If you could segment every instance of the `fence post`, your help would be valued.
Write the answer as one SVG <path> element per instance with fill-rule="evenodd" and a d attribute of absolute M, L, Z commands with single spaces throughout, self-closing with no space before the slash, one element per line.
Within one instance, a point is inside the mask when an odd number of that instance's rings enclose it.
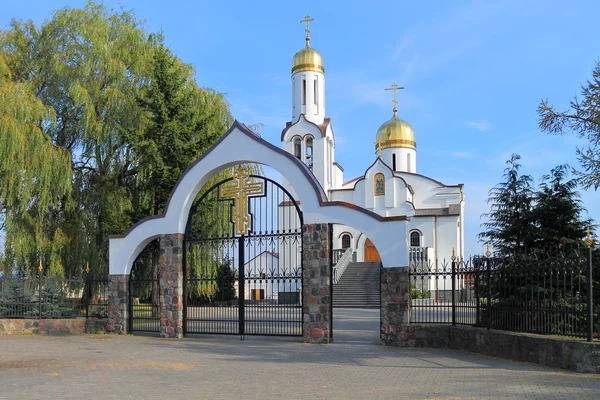
<path fill-rule="evenodd" d="M 452 251 L 451 264 L 451 283 L 452 287 L 451 291 L 452 299 L 452 325 L 455 326 L 456 324 L 456 300 L 455 296 L 456 276 L 456 260 L 455 251 L 453 247 Z"/>
<path fill-rule="evenodd" d="M 481 262 L 478 258 L 475 263 L 475 258 L 471 258 L 471 264 L 473 268 L 475 276 L 475 289 L 476 311 L 476 325 L 479 326 L 481 325 L 480 316 L 480 290 L 479 292 L 480 282 L 479 270 Z"/>
<path fill-rule="evenodd" d="M 590 229 L 588 226 L 587 233 L 587 238 L 585 239 L 585 243 L 588 248 L 587 272 L 588 312 L 587 321 L 588 319 L 588 328 L 587 341 L 592 343 L 593 339 L 594 316 L 593 311 L 593 278 L 592 257 L 592 253 L 593 241 L 591 237 Z"/>
<path fill-rule="evenodd" d="M 40 262 L 38 270 L 39 271 L 38 276 L 38 308 L 39 318 L 41 321 L 42 317 L 42 277 L 43 267 L 41 258 L 40 257 Z"/>
<path fill-rule="evenodd" d="M 491 328 L 491 259 L 491 254 L 490 245 L 488 242 L 486 253 L 486 260 L 487 278 L 488 294 L 486 303 L 487 305 L 486 309 L 487 311 L 487 329 L 490 330 Z"/>

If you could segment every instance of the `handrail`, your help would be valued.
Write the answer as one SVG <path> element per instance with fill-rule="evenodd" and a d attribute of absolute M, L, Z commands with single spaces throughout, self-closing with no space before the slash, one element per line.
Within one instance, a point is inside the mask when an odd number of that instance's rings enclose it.
<path fill-rule="evenodd" d="M 334 284 L 338 282 L 345 270 L 352 260 L 352 256 L 353 252 L 351 248 L 347 248 L 343 254 L 339 259 L 337 263 L 333 268 L 333 282 Z"/>

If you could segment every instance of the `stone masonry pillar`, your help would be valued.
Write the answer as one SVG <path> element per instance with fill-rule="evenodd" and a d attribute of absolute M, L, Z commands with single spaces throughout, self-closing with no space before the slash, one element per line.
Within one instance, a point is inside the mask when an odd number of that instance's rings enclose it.
<path fill-rule="evenodd" d="M 303 233 L 302 285 L 303 289 L 303 337 L 305 343 L 327 344 L 332 342 L 331 317 L 332 295 L 332 278 L 331 273 L 332 269 L 330 253 L 332 224 L 313 224 L 311 225 L 303 225 L 302 229 Z"/>
<path fill-rule="evenodd" d="M 129 298 L 128 287 L 128 281 L 129 275 L 109 275 L 108 284 L 108 315 L 109 323 L 107 326 L 107 331 L 122 334 L 127 333 L 128 327 L 128 302 Z"/>
<path fill-rule="evenodd" d="M 401 267 L 385 268 L 381 267 L 381 296 L 380 337 L 383 345 L 398 346 L 404 346 L 406 342 L 407 331 L 409 322 L 410 293 L 409 274 L 408 267 Z"/>
<path fill-rule="evenodd" d="M 160 291 L 161 317 L 160 324 L 160 336 L 167 338 L 183 338 L 183 265 L 182 261 L 183 253 L 183 234 L 165 234 L 160 236 L 160 250 L 159 269 Z"/>

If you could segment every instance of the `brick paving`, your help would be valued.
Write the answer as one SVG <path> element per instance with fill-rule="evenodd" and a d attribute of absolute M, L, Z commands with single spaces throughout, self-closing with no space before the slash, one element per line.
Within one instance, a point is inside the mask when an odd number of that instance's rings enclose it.
<path fill-rule="evenodd" d="M 302 344 L 302 338 L 278 338 L 248 337 L 242 342 L 237 337 L 207 336 L 178 340 L 144 336 L 24 336 L 0 337 L 0 399 L 284 399 L 600 399 L 600 376 L 574 373 L 526 363 L 520 363 L 448 350 L 406 349 L 378 346 L 368 314 L 334 310 L 334 317 L 341 321 L 334 330 L 334 344 L 324 345 Z"/>

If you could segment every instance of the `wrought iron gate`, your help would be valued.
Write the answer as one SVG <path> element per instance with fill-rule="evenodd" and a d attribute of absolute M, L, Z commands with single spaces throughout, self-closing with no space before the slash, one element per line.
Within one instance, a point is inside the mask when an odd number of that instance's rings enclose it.
<path fill-rule="evenodd" d="M 160 283 L 157 279 L 149 278 L 145 279 L 141 278 L 137 278 L 132 276 L 129 282 L 129 292 L 130 296 L 129 303 L 129 332 L 160 332 L 160 314 L 161 310 L 160 303 Z"/>
<path fill-rule="evenodd" d="M 276 182 L 263 176 L 251 175 L 242 167 L 234 171 L 234 176 L 211 187 L 193 204 L 186 228 L 184 244 L 184 269 L 185 273 L 184 294 L 184 333 L 250 335 L 301 336 L 303 319 L 302 306 L 302 216 L 298 204 L 286 189 Z"/>

